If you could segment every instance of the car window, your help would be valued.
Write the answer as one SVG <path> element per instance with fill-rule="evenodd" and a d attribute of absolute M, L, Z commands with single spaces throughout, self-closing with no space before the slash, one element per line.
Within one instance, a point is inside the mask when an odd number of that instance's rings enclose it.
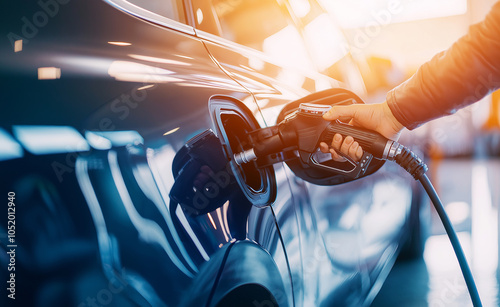
<path fill-rule="evenodd" d="M 297 19 L 314 62 L 319 71 L 325 72 L 343 58 L 349 52 L 349 46 L 342 32 L 334 23 L 332 19 L 324 9 L 314 0 L 289 0 L 292 9 L 291 12 Z"/>
<path fill-rule="evenodd" d="M 301 36 L 295 25 L 292 21 L 285 6 L 279 4 L 278 0 L 193 0 L 193 14 L 197 20 L 196 28 L 222 37 L 231 41 L 254 49 L 263 52 L 268 56 L 281 62 L 286 62 L 302 68 L 309 69 L 313 67 Z"/>
<path fill-rule="evenodd" d="M 263 51 L 265 41 L 281 31 L 285 31 L 290 24 L 276 0 L 242 0 L 238 1 L 228 0 L 212 0 L 215 13 L 218 18 L 221 30 L 221 36 L 232 41 L 258 50 Z"/>
<path fill-rule="evenodd" d="M 315 0 L 289 0 L 291 9 L 291 13 L 295 18 L 300 27 L 310 55 L 318 71 L 345 83 L 349 88 L 358 93 L 363 93 L 365 89 L 363 80 L 352 58 L 349 53 L 350 47 L 344 35 L 325 9 Z"/>
<path fill-rule="evenodd" d="M 186 19 L 184 11 L 182 0 L 126 0 L 130 3 L 154 13 L 186 24 Z"/>
<path fill-rule="evenodd" d="M 200 30 L 216 35 L 221 35 L 221 30 L 218 21 L 215 17 L 215 13 L 212 4 L 210 0 L 191 0 L 192 7 L 192 11 L 194 16 L 195 22 L 195 27 Z"/>

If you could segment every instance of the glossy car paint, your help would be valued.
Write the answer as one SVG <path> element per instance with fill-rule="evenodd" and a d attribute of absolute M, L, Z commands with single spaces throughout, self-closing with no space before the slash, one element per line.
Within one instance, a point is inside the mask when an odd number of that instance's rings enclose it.
<path fill-rule="evenodd" d="M 17 303 L 25 305 L 105 305 L 202 306 L 229 305 L 250 294 L 249 301 L 261 305 L 277 303 L 281 306 L 326 305 L 337 304 L 358 306 L 369 301 L 393 260 L 402 236 L 410 200 L 409 187 L 395 170 L 385 168 L 369 178 L 336 187 L 313 186 L 297 178 L 286 165 L 276 165 L 272 171 L 277 193 L 266 206 L 253 204 L 244 196 L 241 170 L 227 161 L 228 147 L 237 146 L 233 141 L 224 141 L 224 132 L 233 140 L 233 128 L 216 122 L 209 105 L 221 101 L 235 106 L 245 130 L 274 124 L 279 111 L 285 103 L 328 86 L 341 86 L 339 82 L 312 72 L 305 73 L 273 62 L 260 53 L 195 29 L 191 26 L 140 10 L 124 1 L 56 1 L 20 3 L 9 2 L 4 5 L 0 59 L 3 88 L 0 124 L 15 142 L 24 146 L 21 158 L 0 160 L 2 194 L 16 192 L 17 224 Z M 23 139 L 21 131 L 36 137 L 53 126 L 79 133 L 85 140 L 86 148 L 68 146 L 78 140 L 68 137 L 63 142 L 45 137 L 43 146 Z M 299 75 L 301 83 L 289 82 L 296 79 L 279 79 L 285 74 Z M 256 61 L 266 63 L 261 70 L 249 66 Z M 2 276 L 6 276 L 6 261 L 2 258 Z M 37 147 L 52 151 L 39 155 Z"/>

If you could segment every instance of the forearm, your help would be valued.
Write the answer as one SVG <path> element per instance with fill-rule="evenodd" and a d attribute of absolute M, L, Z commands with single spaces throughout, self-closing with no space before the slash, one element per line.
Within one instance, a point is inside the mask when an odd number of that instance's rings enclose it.
<path fill-rule="evenodd" d="M 471 27 L 468 34 L 463 37 L 447 50 L 433 57 L 433 59 L 420 67 L 414 76 L 388 93 L 387 100 L 389 106 L 396 119 L 410 130 L 432 119 L 453 113 L 457 110 L 478 100 L 485 96 L 491 91 L 500 87 L 500 2 L 497 2 L 484 21 Z"/>

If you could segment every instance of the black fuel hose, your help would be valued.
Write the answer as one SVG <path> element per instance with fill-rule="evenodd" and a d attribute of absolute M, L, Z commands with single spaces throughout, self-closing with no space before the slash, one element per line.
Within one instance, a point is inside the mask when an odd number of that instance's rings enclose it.
<path fill-rule="evenodd" d="M 442 203 L 437 194 L 432 184 L 426 174 L 422 174 L 418 179 L 428 194 L 439 216 L 448 236 L 454 250 L 467 286 L 474 307 L 478 307 L 482 306 L 478 291 L 464 253 L 456 233 L 446 213 Z"/>
<path fill-rule="evenodd" d="M 420 182 L 431 200 L 437 212 L 444 227 L 457 258 L 471 298 L 474 307 L 481 307 L 482 305 L 476 285 L 471 271 L 457 235 L 438 195 L 431 182 L 425 173 L 427 170 L 427 165 L 409 149 L 399 144 L 400 151 L 396 155 L 394 161 L 402 167 L 416 179 Z"/>

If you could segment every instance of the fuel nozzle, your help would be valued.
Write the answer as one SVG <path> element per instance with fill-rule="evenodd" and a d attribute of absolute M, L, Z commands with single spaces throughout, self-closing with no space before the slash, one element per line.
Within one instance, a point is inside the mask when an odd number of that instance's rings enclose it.
<path fill-rule="evenodd" d="M 355 127 L 347 124 L 341 123 L 340 121 L 336 121 L 329 124 L 321 137 L 321 141 L 330 143 L 336 133 L 341 134 L 343 137 L 350 136 L 359 143 L 363 150 L 371 153 L 374 157 L 385 160 L 394 160 L 396 155 L 401 151 L 401 145 L 395 141 L 386 138 L 377 132 L 359 127 Z"/>
<path fill-rule="evenodd" d="M 249 137 L 251 148 L 234 155 L 234 160 L 238 165 L 255 161 L 259 164 L 266 165 L 294 159 L 299 161 L 303 169 L 311 168 L 352 178 L 357 178 L 365 173 L 369 164 L 373 157 L 382 160 L 393 160 L 400 149 L 400 145 L 396 142 L 388 139 L 376 132 L 361 128 L 351 126 L 340 121 L 326 121 L 321 117 L 332 107 L 329 105 L 302 103 L 297 110 L 286 117 L 278 125 L 257 130 L 251 133 Z M 327 156 L 319 151 L 319 144 L 323 142 L 330 143 L 336 133 L 346 136 L 350 135 L 361 145 L 365 152 L 359 164 L 349 159 L 347 164 L 328 160 Z"/>
<path fill-rule="evenodd" d="M 240 153 L 235 154 L 234 158 L 236 163 L 241 164 L 250 162 L 269 155 L 290 151 L 300 150 L 309 152 L 314 150 L 319 143 L 318 138 L 329 122 L 322 120 L 322 115 L 330 109 L 329 105 L 317 105 L 306 103 L 302 103 L 296 111 L 292 113 L 276 126 L 260 129 L 250 134 L 251 143 L 253 147 Z"/>

